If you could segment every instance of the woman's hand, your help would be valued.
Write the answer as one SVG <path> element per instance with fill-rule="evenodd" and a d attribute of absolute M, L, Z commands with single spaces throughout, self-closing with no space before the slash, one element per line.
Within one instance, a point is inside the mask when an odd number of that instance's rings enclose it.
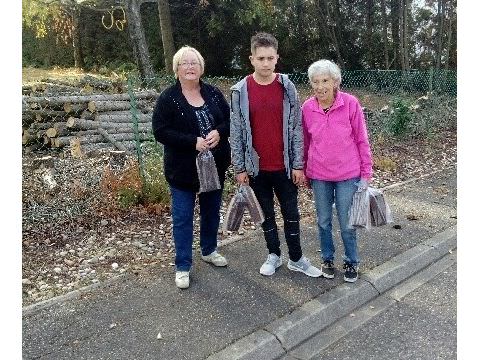
<path fill-rule="evenodd" d="M 196 148 L 197 151 L 201 152 L 205 151 L 209 149 L 209 146 L 206 140 L 207 139 L 205 139 L 201 137 L 197 137 Z"/>
<path fill-rule="evenodd" d="M 311 189 L 312 188 L 310 179 L 305 176 L 304 178 L 303 185 L 305 187 L 309 189 Z"/>
<path fill-rule="evenodd" d="M 358 186 L 357 192 L 366 191 L 369 185 L 369 179 L 363 178 L 362 177 L 358 183 L 357 184 L 357 188 Z"/>
<path fill-rule="evenodd" d="M 212 130 L 207 135 L 205 139 L 209 147 L 209 148 L 213 148 L 218 145 L 218 144 L 220 140 L 220 135 L 218 131 L 216 130 Z"/>

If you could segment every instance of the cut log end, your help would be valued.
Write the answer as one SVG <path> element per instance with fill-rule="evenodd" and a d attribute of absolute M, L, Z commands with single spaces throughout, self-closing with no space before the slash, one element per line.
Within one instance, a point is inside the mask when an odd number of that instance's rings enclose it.
<path fill-rule="evenodd" d="M 88 104 L 88 107 L 87 107 L 90 112 L 93 113 L 96 111 L 96 106 L 94 101 L 90 101 Z"/>
<path fill-rule="evenodd" d="M 78 137 L 74 137 L 74 138 L 70 140 L 70 150 L 72 157 L 77 158 L 82 158 L 84 157 L 84 153 L 82 152 L 80 140 Z"/>

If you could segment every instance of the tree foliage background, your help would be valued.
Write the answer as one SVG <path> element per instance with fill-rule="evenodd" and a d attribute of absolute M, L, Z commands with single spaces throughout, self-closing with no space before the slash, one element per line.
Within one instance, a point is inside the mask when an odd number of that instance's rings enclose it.
<path fill-rule="evenodd" d="M 209 75 L 234 75 L 249 71 L 250 36 L 259 31 L 272 32 L 279 41 L 279 72 L 304 72 L 310 63 L 321 58 L 332 59 L 345 69 L 426 69 L 430 68 L 455 69 L 457 60 L 456 19 L 456 0 L 242 0 L 169 0 L 174 43 L 175 49 L 186 44 L 196 47 L 205 58 Z M 22 25 L 22 66 L 49 67 L 55 66 L 66 67 L 76 66 L 89 70 L 107 69 L 128 71 L 137 68 L 135 57 L 128 31 L 129 22 L 128 13 L 123 23 L 126 0 L 23 0 Z M 140 3 L 141 21 L 151 61 L 156 72 L 164 71 L 164 57 L 159 20 L 158 3 L 154 0 L 132 0 Z"/>

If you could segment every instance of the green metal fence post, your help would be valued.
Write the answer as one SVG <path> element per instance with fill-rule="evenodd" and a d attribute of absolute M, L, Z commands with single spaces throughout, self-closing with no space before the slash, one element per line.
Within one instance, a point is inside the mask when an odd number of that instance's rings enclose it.
<path fill-rule="evenodd" d="M 133 90 L 133 83 L 130 75 L 128 78 L 128 91 L 130 102 L 130 111 L 132 115 L 132 123 L 134 132 L 136 153 L 139 166 L 140 176 L 142 180 L 142 185 L 145 186 L 145 172 L 140 144 L 140 140 L 138 124 L 139 123 L 138 118 L 138 110 L 136 105 L 136 101 Z"/>

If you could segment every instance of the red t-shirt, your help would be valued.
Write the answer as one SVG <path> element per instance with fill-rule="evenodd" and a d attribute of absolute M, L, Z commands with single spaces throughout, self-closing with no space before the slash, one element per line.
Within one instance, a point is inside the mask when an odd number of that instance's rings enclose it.
<path fill-rule="evenodd" d="M 269 171 L 276 171 L 284 169 L 283 142 L 283 87 L 278 81 L 278 73 L 275 79 L 272 83 L 265 85 L 258 84 L 251 75 L 247 77 L 247 84 L 249 104 L 249 115 L 252 133 L 252 138 L 253 146 L 259 156 L 259 164 L 260 170 Z"/>

